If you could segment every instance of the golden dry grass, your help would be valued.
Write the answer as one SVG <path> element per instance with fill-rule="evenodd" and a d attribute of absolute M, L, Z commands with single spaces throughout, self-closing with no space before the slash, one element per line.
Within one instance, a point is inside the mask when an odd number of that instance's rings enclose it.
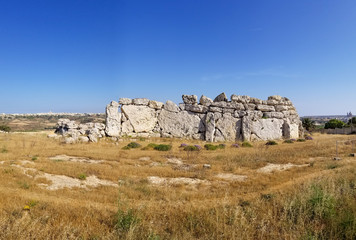
<path fill-rule="evenodd" d="M 346 141 L 350 136 L 326 135 L 316 135 L 312 141 L 285 144 L 281 142 L 276 146 L 265 146 L 263 142 L 253 144 L 253 148 L 231 148 L 229 142 L 225 149 L 213 151 L 202 150 L 198 152 L 188 153 L 179 148 L 180 143 L 205 145 L 205 142 L 171 139 L 148 139 L 138 142 L 143 146 L 152 143 L 172 144 L 172 150 L 167 152 L 140 149 L 122 150 L 131 140 L 127 139 L 117 145 L 108 139 L 95 143 L 67 145 L 60 141 L 47 139 L 45 133 L 13 133 L 0 135 L 0 182 L 0 239 L 194 239 L 298 239 L 310 236 L 305 232 L 312 226 L 311 238 L 317 233 L 325 234 L 325 226 L 318 222 L 309 226 L 305 222 L 309 215 L 302 205 L 295 207 L 295 199 L 307 199 L 311 185 L 320 184 L 336 196 L 340 179 L 355 182 L 354 171 L 356 160 L 348 156 L 351 152 L 351 145 L 339 143 L 339 153 L 343 160 L 336 162 L 332 159 L 335 154 L 335 140 Z M 78 178 L 81 173 L 87 176 L 94 175 L 101 179 L 117 182 L 119 187 L 102 186 L 94 188 L 66 188 L 53 191 L 41 188 L 41 183 L 50 184 L 44 177 L 33 178 L 42 172 Z M 210 183 L 197 185 L 181 184 L 159 186 L 153 185 L 146 179 L 150 176 L 169 178 L 185 177 L 205 180 Z M 268 163 L 283 164 L 309 164 L 309 167 L 293 168 L 285 171 L 268 174 L 259 173 L 255 171 Z M 102 163 L 95 164 L 50 160 L 49 158 L 62 154 L 106 161 Z M 215 176 L 220 173 L 229 173 L 248 176 L 245 182 L 222 180 Z M 197 166 L 190 170 L 183 170 L 166 163 L 168 158 L 181 158 L 185 164 Z M 300 210 L 299 216 L 295 211 L 294 228 L 290 215 L 290 206 Z M 18 165 L 37 170 L 25 175 Z M 212 169 L 204 169 L 202 164 L 210 164 Z M 151 157 L 148 161 L 138 160 L 142 157 Z M 349 188 L 346 194 L 355 194 Z M 24 210 L 24 206 L 29 206 L 31 210 Z M 34 164 L 20 162 L 24 160 Z"/>

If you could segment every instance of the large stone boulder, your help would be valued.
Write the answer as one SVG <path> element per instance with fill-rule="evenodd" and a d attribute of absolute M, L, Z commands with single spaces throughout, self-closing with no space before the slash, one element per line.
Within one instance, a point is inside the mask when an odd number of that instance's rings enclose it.
<path fill-rule="evenodd" d="M 206 130 L 205 133 L 205 140 L 209 142 L 213 142 L 214 141 L 215 129 L 215 118 L 214 113 L 210 112 L 208 112 L 206 116 L 205 123 Z"/>
<path fill-rule="evenodd" d="M 194 105 L 192 104 L 197 104 L 197 96 L 195 95 L 182 95 L 182 99 L 185 104 L 190 104 Z"/>
<path fill-rule="evenodd" d="M 288 139 L 295 139 L 299 138 L 299 125 L 295 123 L 290 123 L 290 121 L 285 119 L 283 128 L 284 132 L 284 137 Z"/>
<path fill-rule="evenodd" d="M 240 118 L 236 118 L 231 115 L 231 114 L 227 113 L 223 114 L 222 118 L 218 119 L 216 123 L 216 128 L 218 133 L 221 133 L 215 136 L 215 141 L 230 141 L 241 140 L 241 134 L 242 122 Z"/>
<path fill-rule="evenodd" d="M 136 98 L 132 100 L 133 104 L 136 105 L 141 105 L 146 106 L 148 105 L 150 100 L 146 98 Z"/>
<path fill-rule="evenodd" d="M 214 102 L 219 102 L 223 101 L 227 102 L 228 100 L 226 95 L 224 92 L 220 94 L 214 99 Z"/>
<path fill-rule="evenodd" d="M 250 122 L 251 138 L 251 140 L 266 140 L 281 139 L 283 136 L 283 128 L 284 120 L 280 119 L 258 119 L 260 120 Z"/>
<path fill-rule="evenodd" d="M 176 112 L 176 113 L 180 111 L 179 107 L 173 102 L 169 100 L 164 104 L 163 110 L 164 108 L 166 111 L 175 112 Z"/>
<path fill-rule="evenodd" d="M 193 135 L 198 133 L 200 128 L 202 124 L 201 120 L 198 115 L 187 112 L 188 111 L 173 112 L 163 109 L 158 118 L 158 121 L 163 133 L 166 133 L 174 137 L 180 137 L 178 138 L 187 137 L 192 137 Z"/>
<path fill-rule="evenodd" d="M 106 106 L 106 126 L 105 131 L 106 135 L 113 137 L 117 137 L 120 136 L 121 126 L 121 113 L 118 112 L 119 103 L 114 101 L 111 102 L 111 103 Z M 88 128 L 85 124 L 86 129 L 88 129 Z"/>
<path fill-rule="evenodd" d="M 156 124 L 157 120 L 156 114 L 154 109 L 150 108 L 147 106 L 125 105 L 123 105 L 121 109 L 122 111 L 130 121 L 134 130 L 136 133 L 143 132 L 149 132 L 153 130 Z"/>
<path fill-rule="evenodd" d="M 213 100 L 203 95 L 202 95 L 199 101 L 201 105 L 206 106 L 210 106 L 213 102 Z"/>

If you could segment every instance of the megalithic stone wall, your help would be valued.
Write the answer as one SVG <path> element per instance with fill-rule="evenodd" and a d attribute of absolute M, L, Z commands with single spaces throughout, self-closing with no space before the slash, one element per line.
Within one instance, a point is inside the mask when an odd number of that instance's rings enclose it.
<path fill-rule="evenodd" d="M 114 137 L 125 136 L 154 137 L 169 137 L 199 139 L 209 141 L 231 141 L 246 140 L 246 141 L 298 138 L 303 134 L 303 130 L 300 119 L 293 104 L 288 98 L 277 96 L 271 96 L 266 100 L 262 100 L 246 96 L 232 95 L 229 102 L 224 92 L 213 100 L 205 96 L 201 96 L 199 103 L 196 95 L 182 95 L 183 102 L 178 106 L 170 100 L 163 104 L 163 103 L 143 98 L 130 99 L 126 98 L 121 98 L 118 103 L 114 101 L 107 105 L 106 110 L 106 135 Z"/>

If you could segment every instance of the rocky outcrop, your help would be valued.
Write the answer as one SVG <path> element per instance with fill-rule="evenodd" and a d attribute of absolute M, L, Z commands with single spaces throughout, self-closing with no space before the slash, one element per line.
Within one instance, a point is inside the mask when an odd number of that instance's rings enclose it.
<path fill-rule="evenodd" d="M 165 104 L 143 98 L 132 99 L 122 98 L 118 101 L 122 112 L 121 123 L 109 119 L 114 119 L 119 110 L 107 111 L 107 122 L 114 123 L 107 128 L 116 130 L 114 132 L 121 128 L 119 136 L 144 136 L 185 138 L 202 139 L 208 141 L 267 140 L 285 138 L 298 138 L 302 131 L 299 117 L 291 101 L 287 98 L 279 96 L 271 96 L 266 100 L 262 100 L 248 96 L 232 95 L 229 102 L 224 92 L 222 93 L 213 100 L 203 95 L 198 99 L 196 95 L 182 95 L 183 103 L 177 105 L 173 102 L 168 100 Z M 110 131 L 106 131 L 108 136 L 113 136 Z"/>
<path fill-rule="evenodd" d="M 105 131 L 106 127 L 105 124 L 99 123 L 91 123 L 79 124 L 74 121 L 67 119 L 59 119 L 57 124 L 55 133 L 59 135 L 63 136 L 65 143 L 69 144 L 79 142 L 86 142 L 90 141 L 93 142 L 97 142 L 99 138 L 105 137 L 106 135 Z M 52 138 L 56 138 L 51 133 L 48 137 Z M 115 104 L 111 105 L 115 107 Z"/>
<path fill-rule="evenodd" d="M 56 132 L 66 137 L 68 143 L 90 141 L 95 142 L 103 136 L 108 136 L 116 139 L 123 136 L 142 137 L 168 137 L 198 139 L 209 141 L 233 141 L 244 140 L 249 141 L 287 138 L 297 138 L 303 134 L 301 122 L 295 108 L 289 99 L 281 96 L 271 96 L 264 100 L 242 95 L 232 95 L 229 102 L 225 93 L 221 93 L 213 100 L 203 95 L 199 98 L 195 95 L 182 95 L 183 102 L 178 105 L 168 100 L 165 104 L 144 98 L 131 99 L 127 98 L 120 98 L 118 102 L 112 101 L 106 108 L 106 125 L 97 123 L 78 124 L 67 119 L 60 119 Z"/>

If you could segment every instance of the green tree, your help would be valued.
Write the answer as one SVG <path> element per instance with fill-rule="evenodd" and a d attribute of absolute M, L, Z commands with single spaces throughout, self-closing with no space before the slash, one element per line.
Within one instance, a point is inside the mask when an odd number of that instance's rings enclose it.
<path fill-rule="evenodd" d="M 337 119 L 332 119 L 328 121 L 325 125 L 325 129 L 330 129 L 341 128 L 346 124 L 342 121 Z"/>
<path fill-rule="evenodd" d="M 313 121 L 309 118 L 303 118 L 302 120 L 302 124 L 304 128 L 308 131 L 310 131 L 314 129 L 315 129 L 315 122 Z"/>
<path fill-rule="evenodd" d="M 354 124 L 356 124 L 356 117 L 352 117 L 348 122 L 349 125 Z"/>
<path fill-rule="evenodd" d="M 10 132 L 11 130 L 11 128 L 9 126 L 5 125 L 0 125 L 0 131 Z"/>

